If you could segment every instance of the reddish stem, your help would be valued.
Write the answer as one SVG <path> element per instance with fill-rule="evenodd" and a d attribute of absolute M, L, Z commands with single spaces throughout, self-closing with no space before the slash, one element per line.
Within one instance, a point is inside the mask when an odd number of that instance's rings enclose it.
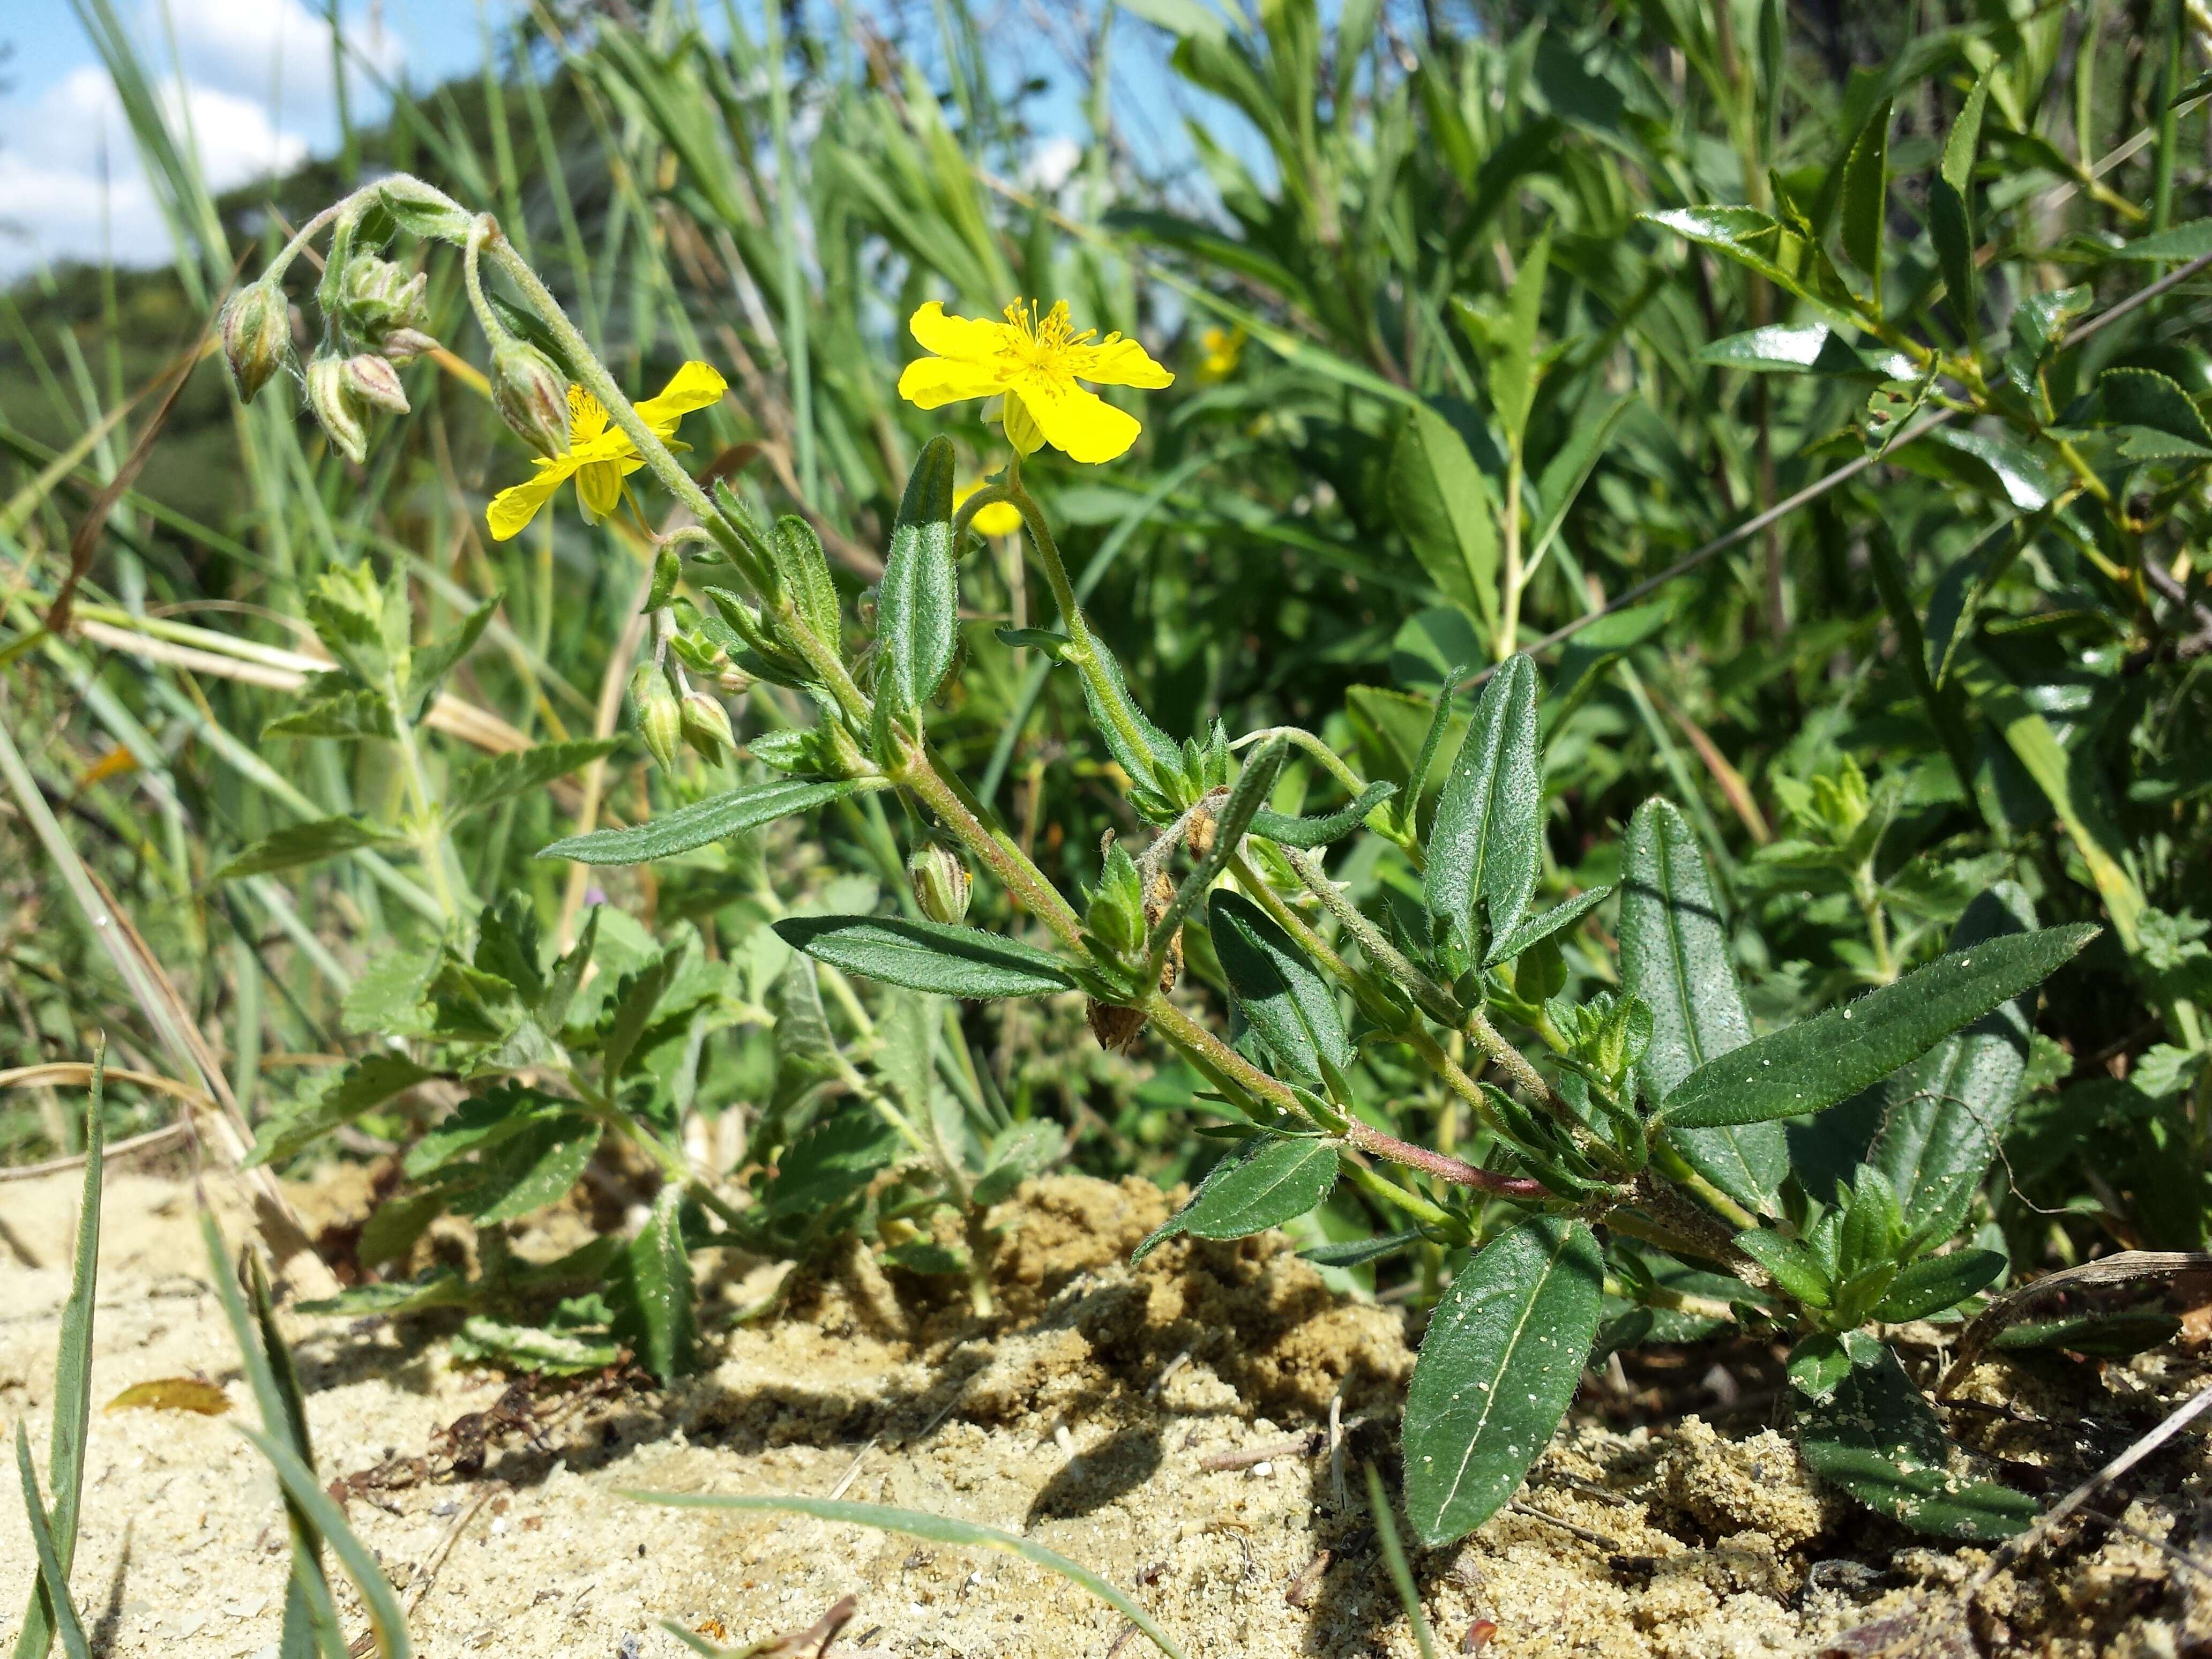
<path fill-rule="evenodd" d="M 1344 1135 L 1352 1145 L 1373 1155 L 1417 1170 L 1446 1182 L 1495 1195 L 1527 1200 L 1538 1200 L 1553 1196 L 1540 1182 L 1530 1178 L 1508 1176 L 1394 1137 L 1355 1119 L 1347 1122 Z"/>

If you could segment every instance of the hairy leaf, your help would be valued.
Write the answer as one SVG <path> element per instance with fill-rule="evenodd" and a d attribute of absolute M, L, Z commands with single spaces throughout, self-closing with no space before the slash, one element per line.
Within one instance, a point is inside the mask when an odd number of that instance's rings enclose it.
<path fill-rule="evenodd" d="M 941 435 L 925 445 L 910 475 L 893 529 L 878 602 L 877 695 L 902 714 L 917 710 L 933 696 L 951 664 L 957 639 L 957 593 L 951 531 L 955 471 L 954 446 Z"/>
<path fill-rule="evenodd" d="M 314 863 L 356 849 L 395 842 L 400 838 L 394 833 L 356 817 L 336 816 L 290 825 L 247 847 L 212 874 L 211 881 L 226 881 L 278 872 Z"/>
<path fill-rule="evenodd" d="M 865 915 L 789 918 L 774 923 L 775 933 L 795 949 L 845 971 L 921 991 L 969 999 L 1037 995 L 1073 989 L 1076 982 L 1051 955 L 1036 947 L 981 928 Z"/>
<path fill-rule="evenodd" d="M 528 750 L 499 755 L 461 769 L 454 774 L 446 792 L 445 810 L 449 819 L 543 787 L 609 753 L 619 744 L 619 738 L 607 738 L 541 744 Z"/>
<path fill-rule="evenodd" d="M 1397 793 L 1397 786 L 1387 781 L 1370 782 L 1355 799 L 1334 812 L 1322 816 L 1292 817 L 1262 809 L 1254 815 L 1251 832 L 1299 849 L 1310 849 L 1335 842 L 1363 824 L 1370 813 Z"/>
<path fill-rule="evenodd" d="M 1333 1142 L 1310 1137 L 1255 1136 L 1215 1166 L 1187 1206 L 1139 1244 L 1130 1260 L 1138 1261 L 1166 1239 L 1185 1233 L 1208 1239 L 1231 1239 L 1248 1236 L 1304 1215 L 1329 1195 L 1338 1176 L 1338 1154 Z"/>
<path fill-rule="evenodd" d="M 1541 781 L 1537 744 L 1536 674 L 1530 658 L 1520 653 L 1499 666 L 1484 687 L 1431 826 L 1425 892 L 1428 908 L 1462 950 L 1473 951 L 1478 902 L 1486 906 L 1492 937 L 1510 934 L 1533 896 L 1540 865 Z"/>
<path fill-rule="evenodd" d="M 592 865 L 633 865 L 675 855 L 759 827 L 769 822 L 848 796 L 862 787 L 859 781 L 779 780 L 738 787 L 629 828 L 601 830 L 552 842 L 538 854 L 538 858 L 558 858 Z"/>
<path fill-rule="evenodd" d="M 1295 941 L 1246 896 L 1225 888 L 1214 890 L 1208 903 L 1208 931 L 1236 1005 L 1285 1077 L 1310 1087 L 1321 1087 L 1325 1080 L 1322 1062 L 1340 1072 L 1352 1065 L 1355 1054 L 1330 988 Z"/>

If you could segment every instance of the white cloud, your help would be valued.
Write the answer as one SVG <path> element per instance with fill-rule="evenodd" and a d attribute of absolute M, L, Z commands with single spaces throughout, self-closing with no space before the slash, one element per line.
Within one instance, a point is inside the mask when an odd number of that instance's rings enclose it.
<path fill-rule="evenodd" d="M 0 221 L 9 233 L 0 239 L 0 277 L 45 260 L 112 257 L 124 264 L 162 264 L 173 256 L 172 242 L 114 88 L 102 70 L 88 65 L 72 71 L 27 106 L 9 112 L 0 129 Z M 264 104 L 204 85 L 188 85 L 180 94 L 171 83 L 162 96 L 173 132 L 191 137 L 209 186 L 216 192 L 297 164 L 307 154 L 307 141 L 274 125 Z"/>
<path fill-rule="evenodd" d="M 166 0 L 166 4 L 149 3 L 143 39 L 159 40 L 173 29 L 178 64 L 191 84 L 248 98 L 276 109 L 279 125 L 319 131 L 332 116 L 333 59 L 331 27 L 325 17 L 295 0 Z M 342 21 L 348 47 L 348 89 L 357 102 L 374 88 L 362 59 L 387 80 L 396 75 L 403 54 L 398 37 L 382 28 L 376 7 Z"/>

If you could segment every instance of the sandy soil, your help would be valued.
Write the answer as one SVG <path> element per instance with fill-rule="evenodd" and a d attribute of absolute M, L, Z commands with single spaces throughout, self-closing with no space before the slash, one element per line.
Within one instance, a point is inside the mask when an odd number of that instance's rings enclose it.
<path fill-rule="evenodd" d="M 1129 1588 L 1194 1659 L 1322 1659 L 1414 1652 L 1366 1517 L 1358 1459 L 1390 1460 L 1389 1425 L 1412 1359 L 1397 1313 L 1337 1299 L 1277 1235 L 1225 1245 L 1173 1241 L 1132 1272 L 1127 1252 L 1165 1212 L 1156 1189 L 1069 1177 L 1036 1182 L 1006 1209 L 1000 1318 L 986 1329 L 918 1280 L 889 1281 L 860 1254 L 793 1288 L 776 1318 L 717 1334 L 709 1370 L 669 1393 L 633 1391 L 575 1408 L 536 1449 L 519 1436 L 493 1446 L 473 1479 L 433 1456 L 431 1478 L 352 1499 L 351 1519 L 415 1608 L 418 1653 L 632 1659 L 681 1653 L 664 1618 L 742 1644 L 806 1626 L 847 1594 L 859 1609 L 834 1653 L 989 1658 L 1145 1653 L 1115 1613 L 1028 1563 L 796 1517 L 708 1515 L 631 1502 L 624 1490 L 830 1494 L 957 1516 L 1030 1535 Z M 1732 1656 L 1958 1653 L 1967 1620 L 1943 1595 L 1982 1563 L 1854 1516 L 1813 1482 L 1781 1432 L 1724 1436 L 1699 1419 L 1622 1427 L 1622 1391 L 1598 1378 L 1510 1510 L 1462 1547 L 1416 1558 L 1425 1605 L 1448 1652 L 1495 1626 L 1491 1655 L 1723 1659 Z M 98 1653 L 274 1659 L 287 1553 L 273 1480 L 232 1425 L 252 1409 L 200 1257 L 189 1185 L 118 1171 L 108 1182 L 94 1385 L 96 1403 L 144 1380 L 198 1374 L 226 1386 L 233 1413 L 95 1412 L 76 1586 Z M 2000 1577 L 1972 1618 L 1984 1650 L 2153 1658 L 2212 1651 L 2212 1595 L 2159 1547 L 2190 1548 L 2212 1509 L 2212 1468 L 2197 1440 L 2106 1506 L 2127 1524 Z M 328 1478 L 430 1452 L 441 1427 L 497 1400 L 507 1379 L 457 1368 L 422 1328 L 292 1318 L 320 1471 Z M 2202 1369 L 2171 1352 L 2108 1372 L 2094 1395 L 1986 1366 L 1967 1392 L 2035 1421 L 1970 1413 L 1954 1429 L 2059 1491 L 2148 1426 Z M 60 1176 L 0 1188 L 0 1426 L 27 1419 L 42 1458 L 76 1182 Z M 10 1640 L 32 1570 L 27 1531 L 14 1500 L 0 1501 L 0 1643 Z M 1221 1468 L 1323 1425 L 1336 1398 L 1350 1431 L 1340 1492 L 1328 1454 L 1298 1447 Z M 716 1291 L 726 1310 L 759 1300 L 775 1269 L 730 1263 Z"/>

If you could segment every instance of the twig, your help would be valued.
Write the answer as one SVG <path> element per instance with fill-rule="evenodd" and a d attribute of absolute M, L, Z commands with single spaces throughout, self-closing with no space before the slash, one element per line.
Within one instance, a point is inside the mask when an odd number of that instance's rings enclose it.
<path fill-rule="evenodd" d="M 1257 1447 L 1208 1455 L 1200 1460 L 1200 1468 L 1210 1473 L 1243 1468 L 1280 1458 L 1309 1457 L 1318 1453 L 1328 1442 L 1328 1432 L 1323 1430 L 1315 1430 L 1304 1434 Z"/>
<path fill-rule="evenodd" d="M 1508 1510 L 1512 1513 L 1542 1522 L 1613 1553 L 1620 1553 L 1620 1545 L 1610 1537 L 1519 1501 L 1508 1504 Z"/>
<path fill-rule="evenodd" d="M 1958 1356 L 1940 1380 L 1935 1393 L 1940 1401 L 1959 1387 L 1993 1338 L 2033 1308 L 2058 1294 L 2075 1290 L 2103 1288 L 2165 1279 L 2189 1273 L 2212 1270 L 2212 1253 L 2124 1251 L 2043 1276 L 1996 1298 L 1969 1324 L 1960 1340 Z"/>
<path fill-rule="evenodd" d="M 828 1495 L 832 1501 L 842 1498 L 857 1479 L 866 1457 L 876 1447 L 880 1437 L 872 1435 L 859 1452 Z"/>
<path fill-rule="evenodd" d="M 103 1164 L 125 1154 L 147 1150 L 188 1138 L 191 1132 L 189 1124 L 181 1120 L 168 1126 L 108 1145 L 104 1150 Z M 82 1167 L 88 1155 L 82 1152 L 33 1164 L 0 1169 L 0 1183 L 23 1181 Z"/>

